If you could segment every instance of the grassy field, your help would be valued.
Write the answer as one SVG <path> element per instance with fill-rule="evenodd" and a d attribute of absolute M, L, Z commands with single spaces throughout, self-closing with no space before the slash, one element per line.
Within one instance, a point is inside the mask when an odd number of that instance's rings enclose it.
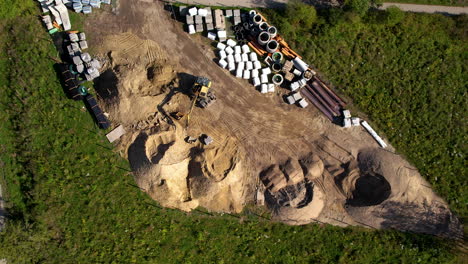
<path fill-rule="evenodd" d="M 112 145 L 106 142 L 103 132 L 96 127 L 88 113 L 82 109 L 83 103 L 67 100 L 53 69 L 54 61 L 49 58 L 58 56 L 52 43 L 37 18 L 38 11 L 29 4 L 0 19 L 0 127 L 0 172 L 3 186 L 7 186 L 7 201 L 10 218 L 6 230 L 0 234 L 0 258 L 7 258 L 10 263 L 147 263 L 394 263 L 449 263 L 457 260 L 452 243 L 434 237 L 391 231 L 377 231 L 358 228 L 341 228 L 325 225 L 311 225 L 296 227 L 271 222 L 248 212 L 240 216 L 210 214 L 201 210 L 188 214 L 179 211 L 161 208 L 135 186 L 126 161 L 112 151 Z"/>

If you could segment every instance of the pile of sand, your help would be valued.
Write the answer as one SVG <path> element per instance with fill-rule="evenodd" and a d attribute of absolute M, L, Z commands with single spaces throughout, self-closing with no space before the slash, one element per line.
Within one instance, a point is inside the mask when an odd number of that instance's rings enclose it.
<path fill-rule="evenodd" d="M 123 124 L 129 132 L 120 140 L 118 148 L 121 153 L 125 153 L 134 172 L 135 179 L 139 187 L 146 191 L 150 196 L 164 206 L 188 211 L 201 206 L 213 211 L 240 212 L 246 203 L 248 186 L 253 185 L 253 179 L 247 178 L 243 170 L 242 153 L 235 139 L 218 134 L 215 142 L 207 147 L 199 142 L 190 145 L 184 140 L 188 135 L 185 126 L 186 120 L 173 120 L 167 114 L 174 111 L 185 112 L 190 105 L 188 96 L 180 92 L 183 88 L 177 77 L 176 66 L 168 62 L 167 58 L 156 43 L 148 40 L 143 40 L 129 33 L 107 37 L 100 48 L 107 57 L 104 74 L 97 82 L 97 91 L 100 99 L 113 122 Z"/>

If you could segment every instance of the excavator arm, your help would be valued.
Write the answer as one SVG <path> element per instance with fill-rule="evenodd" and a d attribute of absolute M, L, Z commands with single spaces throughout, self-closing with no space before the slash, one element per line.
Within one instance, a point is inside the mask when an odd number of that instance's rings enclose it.
<path fill-rule="evenodd" d="M 196 103 L 199 96 L 199 92 L 197 92 L 193 100 L 189 111 L 187 115 L 186 128 L 186 130 L 189 126 L 189 125 L 191 114 L 194 108 Z"/>

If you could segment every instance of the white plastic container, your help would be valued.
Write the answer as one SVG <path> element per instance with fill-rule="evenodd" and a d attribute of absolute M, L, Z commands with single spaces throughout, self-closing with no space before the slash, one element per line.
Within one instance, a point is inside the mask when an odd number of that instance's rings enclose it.
<path fill-rule="evenodd" d="M 254 69 L 261 69 L 261 65 L 260 61 L 254 61 Z"/>
<path fill-rule="evenodd" d="M 234 54 L 234 58 L 236 63 L 238 63 L 242 61 L 242 58 L 241 54 Z"/>
<path fill-rule="evenodd" d="M 259 86 L 261 83 L 259 78 L 257 77 L 253 77 L 252 80 L 254 86 Z"/>
<path fill-rule="evenodd" d="M 236 71 L 236 77 L 238 78 L 242 78 L 243 72 L 243 70 L 239 68 L 237 68 Z"/>
<path fill-rule="evenodd" d="M 220 59 L 222 60 L 219 60 L 218 64 L 223 68 L 226 68 L 228 64 L 224 59 Z"/>
<path fill-rule="evenodd" d="M 250 61 L 254 62 L 258 61 L 258 58 L 256 53 L 255 52 L 251 52 L 249 55 Z"/>
<path fill-rule="evenodd" d="M 266 68 L 262 68 L 262 74 L 270 74 L 271 73 L 271 69 L 267 67 Z"/>
<path fill-rule="evenodd" d="M 231 53 L 229 56 L 228 54 L 226 59 L 228 63 L 234 63 L 235 61 L 234 57 Z"/>
<path fill-rule="evenodd" d="M 243 79 L 248 79 L 246 80 L 250 79 L 250 70 L 244 70 L 243 75 Z"/>
<path fill-rule="evenodd" d="M 234 51 L 232 47 L 229 46 L 225 48 L 227 49 L 223 50 L 228 54 L 233 54 L 234 52 Z"/>
<path fill-rule="evenodd" d="M 249 53 L 250 51 L 250 49 L 248 45 L 246 44 L 245 43 L 242 47 L 242 53 Z"/>
<path fill-rule="evenodd" d="M 234 62 L 230 63 L 232 62 L 228 62 L 228 70 L 230 71 L 234 71 L 236 67 L 235 68 L 235 63 Z"/>
<path fill-rule="evenodd" d="M 260 78 L 261 79 L 261 83 L 268 83 L 268 75 L 266 74 L 262 74 Z"/>
<path fill-rule="evenodd" d="M 227 45 L 221 42 L 218 42 L 217 47 L 219 50 L 225 50 L 226 46 Z"/>
<path fill-rule="evenodd" d="M 228 46 L 232 47 L 236 46 L 237 43 L 235 43 L 237 42 L 231 39 L 228 39 L 226 43 Z"/>
<path fill-rule="evenodd" d="M 235 54 L 241 54 L 241 47 L 237 45 L 235 46 L 234 47 Z"/>
<path fill-rule="evenodd" d="M 227 56 L 226 52 L 224 50 L 220 50 L 222 51 L 219 51 L 219 55 L 220 59 L 225 59 Z"/>
<path fill-rule="evenodd" d="M 244 53 L 245 54 L 240 55 L 242 56 L 242 61 L 245 62 L 249 61 L 249 59 L 248 55 Z"/>
<path fill-rule="evenodd" d="M 253 69 L 251 72 L 252 77 L 254 78 L 258 78 L 259 76 L 259 71 L 257 69 Z"/>
<path fill-rule="evenodd" d="M 264 94 L 268 92 L 268 85 L 266 84 L 262 84 L 261 87 L 260 92 Z"/>
<path fill-rule="evenodd" d="M 243 71 L 245 67 L 245 63 L 243 62 L 239 62 L 237 66 L 237 69 L 241 69 L 239 70 Z"/>
<path fill-rule="evenodd" d="M 246 69 L 248 70 L 252 70 L 253 68 L 253 63 L 251 61 L 247 61 L 246 64 Z"/>

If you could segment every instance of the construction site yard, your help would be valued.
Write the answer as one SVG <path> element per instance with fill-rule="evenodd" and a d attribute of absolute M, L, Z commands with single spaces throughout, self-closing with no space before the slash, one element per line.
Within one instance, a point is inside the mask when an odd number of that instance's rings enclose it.
<path fill-rule="evenodd" d="M 119 1 L 119 6 L 112 11 L 104 11 L 87 19 L 85 25 L 93 52 L 103 64 L 101 77 L 95 80 L 95 87 L 101 107 L 107 113 L 113 124 L 122 124 L 127 132 L 116 144 L 117 151 L 130 162 L 137 185 L 163 206 L 189 211 L 199 207 L 218 212 L 240 213 L 246 205 L 265 206 L 272 214 L 273 220 L 295 225 L 317 222 L 342 226 L 355 225 L 458 237 L 462 234 L 461 225 L 444 200 L 435 194 L 429 185 L 413 167 L 390 146 L 383 150 L 362 127 L 343 128 L 329 121 L 315 107 L 300 108 L 286 104 L 283 97 L 289 91 L 281 89 L 272 94 L 262 94 L 245 80 L 237 79 L 216 64 L 215 48 L 210 41 L 201 35 L 188 35 L 181 24 L 173 19 L 161 2 L 141 1 Z M 207 76 L 211 81 L 218 100 L 207 109 L 194 108 L 188 129 L 185 118 L 177 120 L 169 115 L 175 112 L 188 113 L 191 103 L 185 91 L 193 84 L 195 76 Z M 211 145 L 204 145 L 199 140 L 194 143 L 186 143 L 186 137 L 198 138 L 207 134 L 215 140 Z"/>

